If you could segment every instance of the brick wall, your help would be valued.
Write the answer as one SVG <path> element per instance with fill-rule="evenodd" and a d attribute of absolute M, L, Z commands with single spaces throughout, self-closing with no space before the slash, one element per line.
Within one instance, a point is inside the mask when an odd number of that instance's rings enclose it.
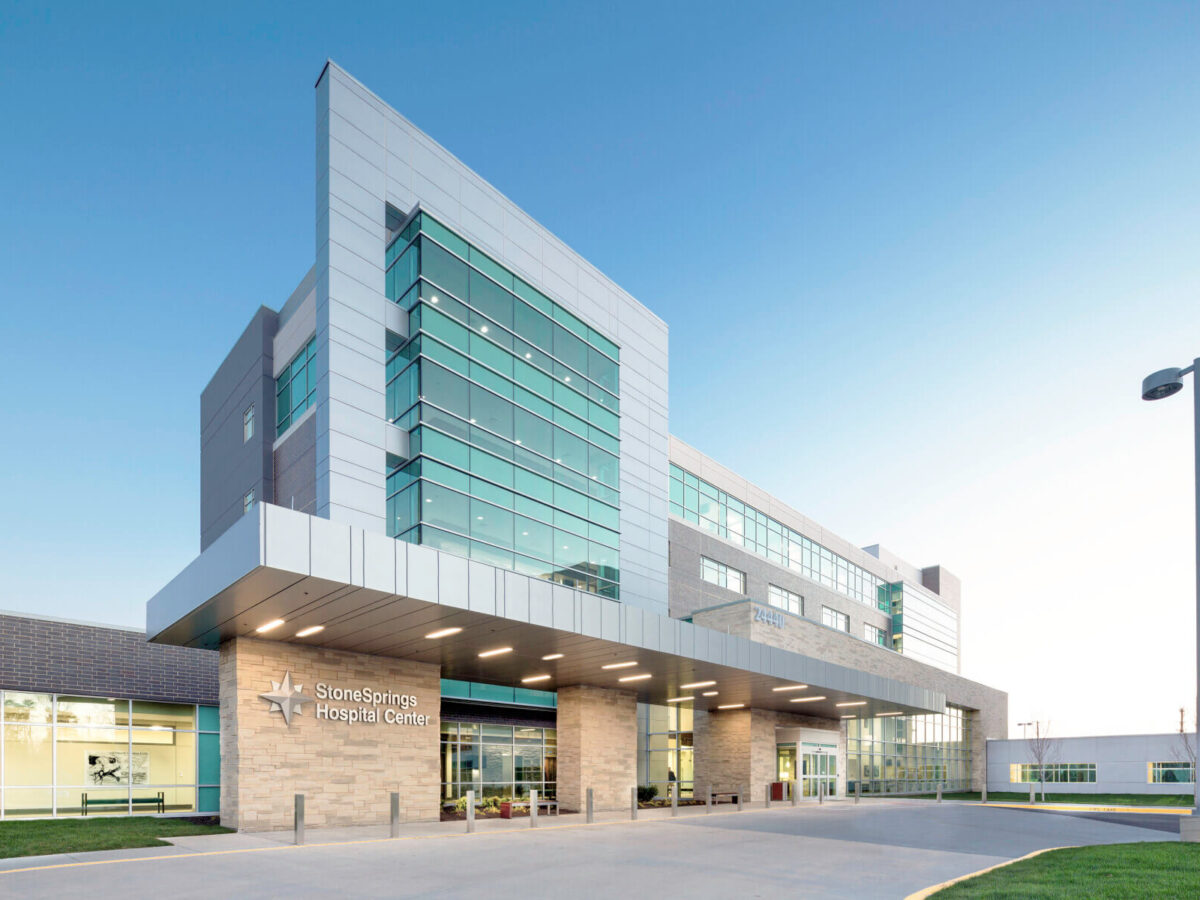
<path fill-rule="evenodd" d="M 313 827 L 386 823 L 389 817 L 390 791 L 400 791 L 402 821 L 436 821 L 439 815 L 440 666 L 409 661 L 242 637 L 221 646 L 220 658 L 222 778 L 221 823 L 247 832 L 291 828 L 294 793 L 305 793 L 307 824 Z M 341 688 L 362 688 L 416 695 L 415 712 L 430 716 L 429 725 L 356 724 L 315 718 L 316 703 L 305 703 L 289 725 L 261 696 L 288 672 L 306 695 L 315 698 L 317 681 Z M 361 705 L 350 701 L 318 701 L 332 706 L 353 708 Z"/>
<path fill-rule="evenodd" d="M 217 654 L 212 651 L 148 643 L 143 631 L 74 623 L 0 613 L 0 689 L 116 697 L 175 702 L 215 703 L 218 699 Z"/>
<path fill-rule="evenodd" d="M 628 809 L 631 788 L 637 785 L 637 702 L 635 693 L 581 685 L 561 688 L 558 692 L 557 727 L 557 796 L 564 809 L 584 810 L 587 787 L 593 788 L 595 809 Z"/>

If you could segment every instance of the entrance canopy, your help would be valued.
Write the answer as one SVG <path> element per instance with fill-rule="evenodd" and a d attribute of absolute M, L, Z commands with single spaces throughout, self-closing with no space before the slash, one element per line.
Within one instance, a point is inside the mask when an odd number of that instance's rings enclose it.
<path fill-rule="evenodd" d="M 634 691 L 642 702 L 661 704 L 693 697 L 695 709 L 755 707 L 827 717 L 942 712 L 946 699 L 943 693 L 816 659 L 538 579 L 269 504 L 258 504 L 147 603 L 147 636 L 155 642 L 213 649 L 236 637 L 255 637 L 439 664 L 444 678 L 549 690 L 581 684 Z"/>

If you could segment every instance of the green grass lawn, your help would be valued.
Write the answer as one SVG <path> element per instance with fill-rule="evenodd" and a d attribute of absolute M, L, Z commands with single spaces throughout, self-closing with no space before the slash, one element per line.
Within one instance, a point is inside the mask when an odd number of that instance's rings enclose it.
<path fill-rule="evenodd" d="M 1193 806 L 1193 796 L 1189 794 L 1100 794 L 1054 793 L 1047 790 L 1045 802 L 1062 803 L 1076 803 L 1106 805 L 1188 807 Z M 989 792 L 989 802 L 1028 802 L 1029 794 L 1025 792 Z M 944 793 L 943 800 L 971 800 L 978 801 L 982 798 L 979 792 Z M 918 795 L 918 799 L 936 799 L 934 794 Z M 1037 793 L 1038 802 L 1042 802 L 1040 789 Z"/>
<path fill-rule="evenodd" d="M 953 885 L 932 895 L 940 900 L 957 900 L 961 898 L 1097 898 L 1194 898 L 1200 895 L 1200 844 L 1155 842 L 1094 846 L 1051 851 L 1031 859 L 1015 863 Z"/>
<path fill-rule="evenodd" d="M 157 846 L 166 846 L 165 842 L 157 838 L 223 833 L 232 831 L 215 824 L 216 819 L 211 817 L 195 820 L 179 818 L 157 818 L 146 816 L 142 817 L 8 821 L 0 823 L 0 858 Z"/>

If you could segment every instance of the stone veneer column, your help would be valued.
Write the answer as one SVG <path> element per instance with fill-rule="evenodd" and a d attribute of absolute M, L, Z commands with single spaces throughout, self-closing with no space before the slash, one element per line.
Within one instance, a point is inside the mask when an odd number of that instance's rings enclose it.
<path fill-rule="evenodd" d="M 628 809 L 630 789 L 637 784 L 637 702 L 635 692 L 588 686 L 569 686 L 557 691 L 557 797 L 564 809 L 584 810 L 586 802 L 586 789 L 593 788 L 595 809 Z"/>
<path fill-rule="evenodd" d="M 248 832 L 291 828 L 293 821 L 293 794 L 305 793 L 307 823 L 314 827 L 387 823 L 391 791 L 400 791 L 402 821 L 437 821 L 439 813 L 440 666 L 259 639 L 239 638 L 221 645 L 219 657 L 221 740 L 221 818 L 224 825 Z M 345 700 L 304 703 L 289 725 L 261 696 L 288 673 L 305 695 L 316 698 L 316 682 L 347 689 L 364 688 L 416 696 L 416 705 L 407 710 L 430 717 L 426 725 L 394 725 L 381 720 L 385 706 L 379 706 L 379 723 L 352 723 L 315 717 L 317 703 L 351 709 L 366 705 Z"/>
<path fill-rule="evenodd" d="M 701 793 L 707 784 L 718 790 L 747 790 L 747 799 L 762 801 L 767 785 L 777 780 L 777 727 L 800 727 L 830 732 L 827 739 L 837 744 L 838 794 L 845 794 L 846 744 L 845 730 L 839 721 L 763 709 L 742 709 L 710 712 L 696 710 L 693 721 L 694 763 L 695 785 Z"/>

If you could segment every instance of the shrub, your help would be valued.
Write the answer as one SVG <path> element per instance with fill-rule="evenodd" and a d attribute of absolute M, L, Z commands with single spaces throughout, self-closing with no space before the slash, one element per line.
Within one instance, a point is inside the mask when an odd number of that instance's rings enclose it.
<path fill-rule="evenodd" d="M 637 795 L 638 801 L 644 803 L 653 801 L 658 796 L 658 790 L 657 786 L 651 785 L 637 787 Z"/>

